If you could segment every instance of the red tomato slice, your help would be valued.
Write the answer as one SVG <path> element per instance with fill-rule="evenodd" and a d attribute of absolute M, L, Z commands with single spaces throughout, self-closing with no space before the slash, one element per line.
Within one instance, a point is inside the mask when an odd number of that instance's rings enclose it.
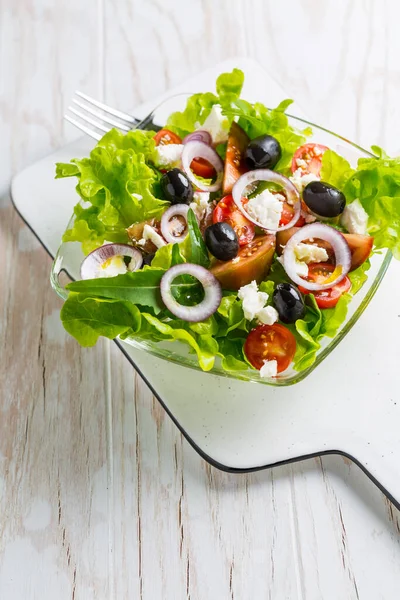
<path fill-rule="evenodd" d="M 243 215 L 234 202 L 232 195 L 228 195 L 220 200 L 213 212 L 213 223 L 222 222 L 222 221 L 228 223 L 235 231 L 238 237 L 240 246 L 243 246 L 252 241 L 255 235 L 255 226 Z"/>
<path fill-rule="evenodd" d="M 244 351 L 247 358 L 253 367 L 257 369 L 261 368 L 266 360 L 277 360 L 277 372 L 279 373 L 287 369 L 293 359 L 296 349 L 296 341 L 294 336 L 287 328 L 280 324 L 276 323 L 273 325 L 260 325 L 251 331 L 248 336 L 244 345 Z"/>
<path fill-rule="evenodd" d="M 250 139 L 241 127 L 233 121 L 229 134 L 227 145 L 224 169 L 223 192 L 225 194 L 231 193 L 233 186 L 240 176 L 248 170 L 244 160 L 244 155 Z"/>
<path fill-rule="evenodd" d="M 190 167 L 194 174 L 205 179 L 212 179 L 216 176 L 216 172 L 213 166 L 207 161 L 200 157 L 192 160 Z"/>
<path fill-rule="evenodd" d="M 281 226 L 286 225 L 293 219 L 294 214 L 294 210 L 292 206 L 291 206 L 286 202 L 283 203 L 283 208 L 281 216 L 280 223 Z M 302 227 L 305 223 L 305 219 L 301 214 L 298 220 L 295 224 L 294 226 L 298 227 Z"/>
<path fill-rule="evenodd" d="M 157 132 L 154 138 L 156 146 L 162 145 L 175 144 L 182 144 L 182 140 L 178 135 L 171 131 L 167 129 L 162 129 Z"/>
<path fill-rule="evenodd" d="M 335 307 L 342 295 L 350 290 L 351 286 L 350 279 L 346 276 L 343 280 L 331 288 L 312 292 L 299 285 L 299 290 L 304 294 L 313 293 L 315 297 L 318 307 L 322 309 Z M 309 265 L 309 269 L 308 280 L 313 282 L 322 283 L 332 274 L 335 269 L 334 265 L 327 263 L 316 263 Z"/>
<path fill-rule="evenodd" d="M 313 143 L 308 143 L 298 148 L 294 154 L 291 166 L 292 174 L 300 167 L 302 174 L 311 173 L 319 176 L 320 174 L 322 163 L 322 156 L 328 148 L 324 145 Z"/>

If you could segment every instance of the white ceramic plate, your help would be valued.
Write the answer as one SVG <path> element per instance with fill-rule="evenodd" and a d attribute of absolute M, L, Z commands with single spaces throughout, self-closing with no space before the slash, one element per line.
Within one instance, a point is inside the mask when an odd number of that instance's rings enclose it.
<path fill-rule="evenodd" d="M 120 342 L 119 346 L 133 366 L 140 372 L 176 424 L 199 453 L 214 466 L 230 471 L 249 471 L 325 453 L 343 453 L 357 462 L 364 470 L 400 508 L 400 383 L 399 370 L 400 306 L 400 265 L 393 260 L 389 271 L 371 303 L 352 330 L 333 352 L 306 380 L 291 387 L 275 388 L 200 373 L 156 358 Z M 83 138 L 63 148 L 18 174 L 12 182 L 12 196 L 15 207 L 49 253 L 54 257 L 76 201 L 73 180 L 54 180 L 54 162 L 87 155 L 93 145 L 93 139 Z M 213 89 L 217 75 L 236 66 L 244 70 L 246 77 L 244 96 L 251 100 L 260 100 L 271 106 L 287 96 L 257 63 L 246 59 L 231 59 L 212 68 L 168 93 Z M 143 116 L 168 94 L 136 108 L 134 115 Z M 291 112 L 304 117 L 304 112 L 297 107 Z"/>

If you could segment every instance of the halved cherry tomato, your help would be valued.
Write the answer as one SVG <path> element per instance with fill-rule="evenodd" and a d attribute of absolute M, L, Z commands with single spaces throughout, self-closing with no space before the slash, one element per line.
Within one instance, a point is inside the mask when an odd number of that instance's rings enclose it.
<path fill-rule="evenodd" d="M 248 336 L 244 345 L 244 351 L 247 358 L 253 367 L 257 369 L 261 368 L 266 360 L 277 360 L 277 372 L 279 373 L 287 369 L 293 359 L 296 349 L 296 339 L 289 329 L 278 323 L 271 325 L 260 325 L 251 331 Z"/>
<path fill-rule="evenodd" d="M 283 202 L 283 208 L 281 216 L 280 223 L 281 226 L 286 225 L 292 220 L 294 215 L 294 211 L 293 207 L 288 204 L 287 202 Z M 294 226 L 298 227 L 302 227 L 305 223 L 305 219 L 301 214 L 298 220 L 295 224 Z"/>
<path fill-rule="evenodd" d="M 270 269 L 273 259 L 275 251 L 275 235 L 268 234 L 263 236 L 256 236 L 250 243 L 245 246 L 241 247 L 236 258 L 229 261 L 220 261 L 216 260 L 211 267 L 210 270 L 220 282 L 224 290 L 239 290 L 239 288 L 255 280 L 259 283 L 264 280 Z"/>
<path fill-rule="evenodd" d="M 249 221 L 237 207 L 233 199 L 232 195 L 229 194 L 220 200 L 213 212 L 213 223 L 222 222 L 222 221 L 228 223 L 235 231 L 238 237 L 240 246 L 244 246 L 254 239 L 255 233 L 255 225 Z"/>
<path fill-rule="evenodd" d="M 154 138 L 156 146 L 162 145 L 177 144 L 182 144 L 182 140 L 178 135 L 171 131 L 167 129 L 162 129 L 157 132 Z"/>
<path fill-rule="evenodd" d="M 294 154 L 291 166 L 292 173 L 293 173 L 300 168 L 303 174 L 312 173 L 319 176 L 320 174 L 322 163 L 322 156 L 328 148 L 324 145 L 313 143 L 307 143 L 298 148 Z"/>
<path fill-rule="evenodd" d="M 350 290 L 351 286 L 350 279 L 346 276 L 343 280 L 331 288 L 318 291 L 311 291 L 299 286 L 299 290 L 304 294 L 313 293 L 318 307 L 322 309 L 329 308 L 333 308 L 338 302 L 341 296 Z M 334 265 L 327 263 L 316 263 L 308 265 L 308 280 L 313 282 L 322 283 L 332 274 L 335 269 Z"/>
<path fill-rule="evenodd" d="M 200 157 L 192 160 L 190 167 L 194 174 L 205 179 L 212 179 L 216 176 L 216 172 L 213 166 L 207 161 Z"/>

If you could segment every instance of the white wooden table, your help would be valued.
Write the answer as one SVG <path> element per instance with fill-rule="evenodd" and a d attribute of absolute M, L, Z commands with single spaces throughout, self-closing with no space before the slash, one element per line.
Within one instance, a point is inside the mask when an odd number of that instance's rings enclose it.
<path fill-rule="evenodd" d="M 162 92 L 214 62 L 235 55 L 255 57 L 314 120 L 366 146 L 377 142 L 393 153 L 400 153 L 400 78 L 398 25 L 400 9 L 397 1 L 240 0 L 1 0 L 0 5 L 0 446 L 0 600 L 267 600 L 396 600 L 400 593 L 400 514 L 357 467 L 345 459 L 331 456 L 248 475 L 231 475 L 214 470 L 195 454 L 114 345 L 100 342 L 95 349 L 83 350 L 64 334 L 58 318 L 60 303 L 48 284 L 50 259 L 11 207 L 7 186 L 13 173 L 78 135 L 61 117 L 76 87 L 125 109 Z"/>

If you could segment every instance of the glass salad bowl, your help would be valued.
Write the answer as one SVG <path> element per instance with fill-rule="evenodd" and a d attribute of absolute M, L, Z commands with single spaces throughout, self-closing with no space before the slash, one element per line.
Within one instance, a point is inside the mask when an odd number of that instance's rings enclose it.
<path fill-rule="evenodd" d="M 380 251 L 372 254 L 370 258 L 370 267 L 367 280 L 348 305 L 348 312 L 345 320 L 334 338 L 324 337 L 321 341 L 321 347 L 318 351 L 315 362 L 311 366 L 300 371 L 295 371 L 292 367 L 272 378 L 261 378 L 258 370 L 249 369 L 241 371 L 227 371 L 223 369 L 218 357 L 213 368 L 203 374 L 211 373 L 226 377 L 276 386 L 285 386 L 297 383 L 304 379 L 331 353 L 355 324 L 372 299 L 389 265 L 392 255 L 390 251 Z M 292 126 L 299 129 L 311 127 L 313 133 L 307 141 L 324 144 L 347 159 L 352 166 L 356 166 L 358 159 L 373 156 L 370 152 L 336 134 L 303 119 L 287 115 Z M 125 343 L 157 357 L 183 366 L 201 371 L 196 354 L 192 354 L 187 346 L 177 341 L 152 342 L 131 336 L 124 339 Z M 59 248 L 51 269 L 51 285 L 64 301 L 68 295 L 60 277 L 64 272 L 71 280 L 79 279 L 80 266 L 84 256 L 79 242 L 63 242 Z M 139 122 L 137 129 L 158 129 L 163 126 L 171 113 L 183 109 L 189 94 L 179 94 L 164 101 L 151 113 Z M 71 228 L 74 218 L 73 216 L 67 228 Z"/>

